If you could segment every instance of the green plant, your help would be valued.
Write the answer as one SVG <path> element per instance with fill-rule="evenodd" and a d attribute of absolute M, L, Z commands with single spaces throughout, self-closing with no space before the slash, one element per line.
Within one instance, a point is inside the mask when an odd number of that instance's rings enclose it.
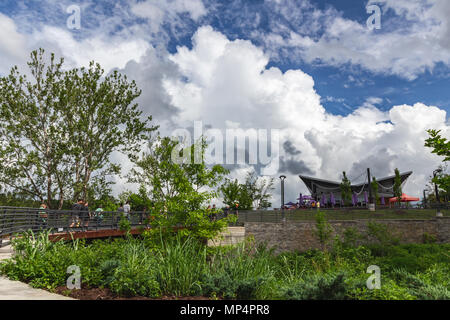
<path fill-rule="evenodd" d="M 131 224 L 129 220 L 124 216 L 122 216 L 119 222 L 119 229 L 122 231 L 126 231 L 128 233 L 131 229 Z"/>
<path fill-rule="evenodd" d="M 397 237 L 393 235 L 393 233 L 389 230 L 387 225 L 380 223 L 378 223 L 373 221 L 369 221 L 367 225 L 368 229 L 368 236 L 373 238 L 383 245 L 394 245 L 399 243 L 401 240 Z"/>
<path fill-rule="evenodd" d="M 363 239 L 363 237 L 358 231 L 355 227 L 347 227 L 343 232 L 343 243 L 344 247 L 356 247 L 359 241 Z"/>
<path fill-rule="evenodd" d="M 317 275 L 309 276 L 296 284 L 285 289 L 284 290 L 283 295 L 286 300 L 343 300 L 347 298 L 347 286 L 345 282 L 345 275 L 341 273 L 336 275 Z"/>
<path fill-rule="evenodd" d="M 333 232 L 333 230 L 331 226 L 328 222 L 327 220 L 324 212 L 319 210 L 316 215 L 316 223 L 315 227 L 314 234 L 317 237 L 321 244 L 323 250 L 326 250 L 326 246 L 330 239 Z"/>
<path fill-rule="evenodd" d="M 423 243 L 429 244 L 432 243 L 436 243 L 437 241 L 437 237 L 435 235 L 427 233 L 428 232 L 424 232 L 423 235 Z"/>

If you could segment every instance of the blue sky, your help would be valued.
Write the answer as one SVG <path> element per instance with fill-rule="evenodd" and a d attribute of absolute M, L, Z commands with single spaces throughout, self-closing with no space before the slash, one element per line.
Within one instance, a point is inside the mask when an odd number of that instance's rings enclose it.
<path fill-rule="evenodd" d="M 337 180 L 344 169 L 355 177 L 365 167 L 372 167 L 376 176 L 390 175 L 397 166 L 402 171 L 414 170 L 407 189 L 412 195 L 420 195 L 432 169 L 442 161 L 422 146 L 428 128 L 437 128 L 450 135 L 448 115 L 450 101 L 450 2 L 446 0 L 349 0 L 343 1 L 309 0 L 128 0 L 113 1 L 99 0 L 24 0 L 20 1 L 2 0 L 0 8 L 0 75 L 5 75 L 14 63 L 23 69 L 30 50 L 42 47 L 64 57 L 68 66 L 78 67 L 96 59 L 108 72 L 115 68 L 135 79 L 144 91 L 138 102 L 146 113 L 152 114 L 166 135 L 177 128 L 191 128 L 194 121 L 202 121 L 205 126 L 216 128 L 263 128 L 280 130 L 279 173 L 287 173 L 293 195 L 304 190 L 295 176 L 306 173 Z M 69 29 L 66 22 L 71 13 L 65 12 L 70 5 L 80 6 L 81 29 Z M 372 14 L 366 12 L 366 6 L 376 5 L 381 11 L 380 29 L 369 29 L 365 23 Z M 232 174 L 240 178 L 250 166 L 236 166 Z"/>
<path fill-rule="evenodd" d="M 407 79 L 385 72 L 373 72 L 357 64 L 346 63 L 336 66 L 321 62 L 311 63 L 296 56 L 287 55 L 270 60 L 269 66 L 275 66 L 284 71 L 291 69 L 300 69 L 308 73 L 315 79 L 315 88 L 322 98 L 322 102 L 329 113 L 347 115 L 355 108 L 362 105 L 369 97 L 377 97 L 382 99 L 378 106 L 381 110 L 388 110 L 392 105 L 422 102 L 428 105 L 434 105 L 448 111 L 450 103 L 450 77 L 449 66 L 441 62 L 417 75 L 415 79 Z M 199 26 L 210 25 L 231 39 L 249 39 L 257 45 L 265 46 L 259 36 L 251 35 L 254 30 L 270 34 L 272 26 L 279 24 L 294 31 L 305 28 L 301 18 L 314 10 L 330 10 L 343 18 L 364 24 L 370 15 L 366 11 L 367 1 L 356 0 L 338 1 L 321 0 L 313 1 L 303 10 L 298 19 L 290 20 L 281 13 L 272 11 L 273 6 L 262 0 L 228 1 L 204 1 L 204 6 L 210 11 L 196 21 L 192 20 L 186 11 L 179 14 L 182 23 L 163 22 L 161 30 L 167 38 L 163 40 L 169 53 L 175 53 L 177 46 L 192 47 L 191 38 Z M 64 10 L 69 4 L 79 4 L 82 8 L 82 29 L 72 31 L 74 38 L 79 39 L 90 37 L 92 33 L 101 30 L 104 17 L 118 17 L 107 32 L 118 33 L 130 26 L 147 24 L 146 19 L 124 13 L 121 9 L 129 11 L 131 6 L 127 1 L 21 1 L 5 0 L 0 5 L 0 12 L 18 21 L 18 29 L 28 33 L 45 25 L 62 26 L 66 23 L 68 15 Z M 382 29 L 373 31 L 380 34 L 398 25 L 404 26 L 412 22 L 395 14 L 393 9 L 386 8 L 382 14 Z M 318 38 L 324 34 L 324 29 L 319 29 L 309 33 Z M 148 41 L 155 44 L 162 39 L 158 37 L 153 38 L 149 37 Z M 303 1 L 290 1 L 295 5 Z M 258 17 L 259 22 L 253 25 Z M 307 29 L 303 34 L 309 34 Z"/>

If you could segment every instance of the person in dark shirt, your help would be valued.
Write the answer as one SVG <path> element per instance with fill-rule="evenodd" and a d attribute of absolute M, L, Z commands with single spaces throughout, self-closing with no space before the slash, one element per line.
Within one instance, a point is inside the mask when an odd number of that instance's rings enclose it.
<path fill-rule="evenodd" d="M 78 199 L 77 203 L 73 204 L 71 210 L 72 210 L 71 215 L 71 223 L 70 228 L 72 228 L 79 225 L 79 223 L 82 207 L 83 209 L 83 201 L 82 199 Z"/>
<path fill-rule="evenodd" d="M 85 202 L 81 209 L 81 215 L 80 213 L 81 220 L 83 224 L 85 229 L 87 230 L 89 225 L 90 217 L 89 207 L 88 202 Z"/>

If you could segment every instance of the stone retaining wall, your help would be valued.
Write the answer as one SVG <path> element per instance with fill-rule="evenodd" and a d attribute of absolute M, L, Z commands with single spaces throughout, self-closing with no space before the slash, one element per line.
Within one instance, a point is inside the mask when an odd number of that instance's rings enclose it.
<path fill-rule="evenodd" d="M 293 222 L 289 221 L 284 223 L 272 223 L 250 222 L 245 223 L 245 232 L 246 236 L 253 236 L 257 242 L 266 242 L 269 247 L 275 248 L 277 252 L 284 251 L 304 251 L 321 247 L 320 243 L 314 234 L 315 226 L 315 221 L 301 222 Z M 438 218 L 427 220 L 376 220 L 377 223 L 388 225 L 388 230 L 394 235 L 399 238 L 401 243 L 423 243 L 425 234 L 435 237 L 438 243 L 450 243 L 450 218 Z M 328 221 L 333 229 L 332 239 L 337 235 L 342 235 L 345 230 L 350 227 L 354 227 L 360 234 L 367 235 L 368 227 L 368 220 L 351 220 L 347 221 Z"/>

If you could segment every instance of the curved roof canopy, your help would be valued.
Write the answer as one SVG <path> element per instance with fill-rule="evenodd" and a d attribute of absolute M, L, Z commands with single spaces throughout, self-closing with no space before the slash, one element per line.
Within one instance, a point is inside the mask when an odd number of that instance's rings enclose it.
<path fill-rule="evenodd" d="M 299 175 L 300 179 L 304 182 L 306 186 L 313 196 L 315 195 L 319 195 L 322 193 L 340 193 L 340 186 L 341 182 L 338 182 L 311 177 Z M 378 185 L 378 194 L 383 197 L 393 197 L 393 190 L 395 175 L 380 179 L 377 179 Z M 368 181 L 365 182 L 351 185 L 352 192 L 359 194 L 365 191 L 368 191 Z M 403 185 L 412 173 L 412 171 L 408 171 L 400 174 L 401 178 L 402 184 Z"/>

